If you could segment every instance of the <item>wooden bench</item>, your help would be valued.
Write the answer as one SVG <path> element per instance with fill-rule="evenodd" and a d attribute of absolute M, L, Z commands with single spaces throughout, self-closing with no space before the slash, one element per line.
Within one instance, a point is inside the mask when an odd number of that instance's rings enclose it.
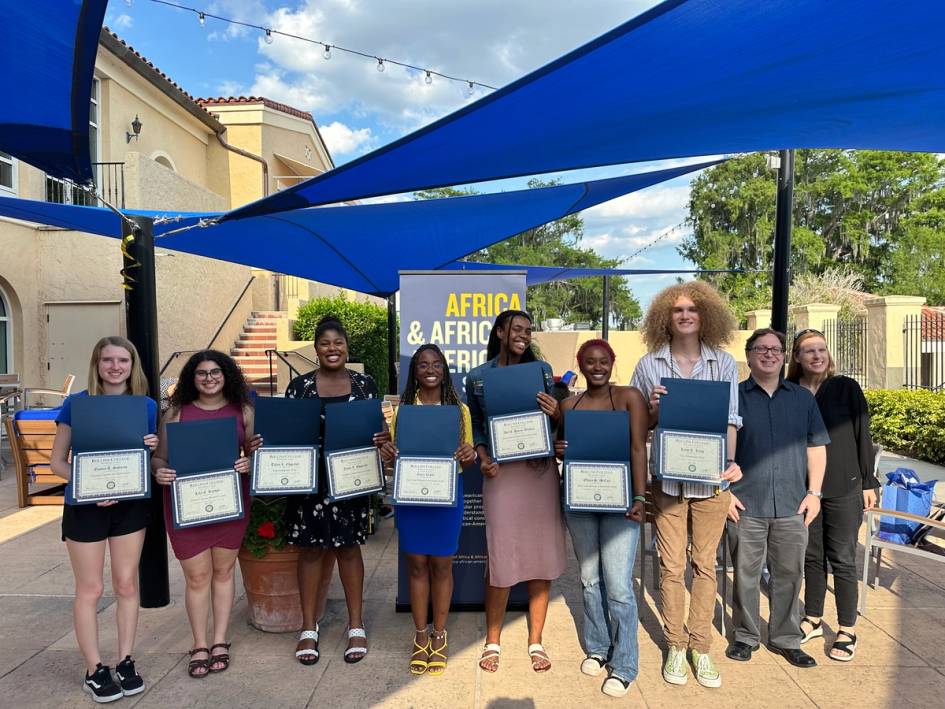
<path fill-rule="evenodd" d="M 53 504 L 63 505 L 64 501 L 64 487 L 67 481 L 51 471 L 50 460 L 56 425 L 55 420 L 31 419 L 16 420 L 11 415 L 4 419 L 4 424 L 12 452 L 17 479 L 18 506 L 22 508 L 32 505 Z M 36 490 L 35 486 L 50 486 L 42 489 Z"/>

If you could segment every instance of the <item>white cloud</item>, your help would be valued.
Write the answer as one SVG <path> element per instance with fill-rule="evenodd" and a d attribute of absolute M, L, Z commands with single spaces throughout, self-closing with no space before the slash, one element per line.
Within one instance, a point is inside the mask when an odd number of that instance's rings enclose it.
<path fill-rule="evenodd" d="M 332 155 L 347 155 L 363 147 L 370 146 L 373 142 L 373 136 L 370 128 L 353 129 L 338 120 L 327 125 L 321 126 L 319 130 Z"/>
<path fill-rule="evenodd" d="M 617 198 L 587 211 L 588 216 L 592 213 L 595 219 L 606 220 L 669 218 L 684 212 L 689 196 L 689 186 L 679 186 L 653 187 Z"/>
<path fill-rule="evenodd" d="M 128 13 L 122 13 L 116 17 L 109 23 L 112 28 L 118 30 L 123 30 L 130 29 L 134 23 L 133 19 Z"/>

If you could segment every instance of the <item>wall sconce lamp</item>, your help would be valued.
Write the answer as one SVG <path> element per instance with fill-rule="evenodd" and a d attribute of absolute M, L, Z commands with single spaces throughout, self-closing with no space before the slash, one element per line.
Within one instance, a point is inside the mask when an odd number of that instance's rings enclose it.
<path fill-rule="evenodd" d="M 142 124 L 137 114 L 131 124 L 132 132 L 126 132 L 126 143 L 130 143 L 132 139 L 138 140 L 141 132 Z"/>

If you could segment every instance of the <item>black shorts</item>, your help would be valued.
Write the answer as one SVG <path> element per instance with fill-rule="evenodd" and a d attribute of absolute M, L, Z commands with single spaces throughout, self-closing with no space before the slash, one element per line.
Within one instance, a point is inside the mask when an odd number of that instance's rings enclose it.
<path fill-rule="evenodd" d="M 62 541 L 68 539 L 78 542 L 95 542 L 132 533 L 147 527 L 150 519 L 150 499 L 121 501 L 114 505 L 103 507 L 94 504 L 82 505 L 64 505 L 62 524 Z"/>

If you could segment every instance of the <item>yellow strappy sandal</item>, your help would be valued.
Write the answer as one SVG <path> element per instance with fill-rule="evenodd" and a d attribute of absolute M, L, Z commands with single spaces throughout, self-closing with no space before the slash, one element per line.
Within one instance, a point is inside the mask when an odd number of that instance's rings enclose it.
<path fill-rule="evenodd" d="M 414 675 L 423 675 L 428 669 L 429 664 L 427 659 L 418 658 L 417 655 L 421 653 L 429 657 L 431 648 L 431 641 L 428 636 L 426 645 L 422 646 L 418 644 L 415 637 L 413 643 L 415 649 L 412 654 L 409 666 L 410 673 Z"/>
<path fill-rule="evenodd" d="M 445 672 L 447 665 L 447 656 L 444 651 L 448 649 L 447 632 L 445 629 L 442 634 L 443 644 L 440 648 L 433 648 L 432 643 L 434 637 L 440 638 L 436 632 L 432 633 L 428 648 L 429 646 L 430 659 L 427 664 L 428 666 L 428 674 L 435 676 L 441 675 Z M 443 659 L 432 659 L 438 657 Z"/>

